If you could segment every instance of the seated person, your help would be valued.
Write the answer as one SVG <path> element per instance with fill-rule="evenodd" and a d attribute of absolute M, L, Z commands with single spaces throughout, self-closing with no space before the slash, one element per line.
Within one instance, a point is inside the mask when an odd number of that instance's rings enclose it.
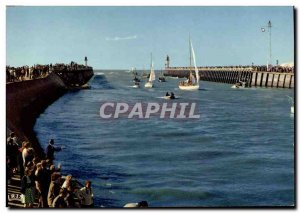
<path fill-rule="evenodd" d="M 175 99 L 175 96 L 173 92 L 171 92 L 170 100 L 171 99 Z"/>

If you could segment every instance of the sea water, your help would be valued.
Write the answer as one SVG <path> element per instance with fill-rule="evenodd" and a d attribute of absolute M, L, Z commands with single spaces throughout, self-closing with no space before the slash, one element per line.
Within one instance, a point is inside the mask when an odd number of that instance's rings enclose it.
<path fill-rule="evenodd" d="M 69 92 L 48 107 L 37 120 L 35 130 L 42 146 L 46 148 L 49 138 L 55 139 L 57 145 L 62 145 L 66 148 L 55 154 L 55 164 L 61 163 L 63 174 L 71 174 L 79 181 L 91 180 L 95 198 L 95 207 L 121 207 L 130 202 L 148 201 L 150 207 L 224 207 L 247 206 L 290 206 L 295 204 L 294 173 L 294 115 L 290 113 L 290 104 L 286 95 L 294 97 L 294 91 L 290 89 L 268 88 L 254 88 L 234 89 L 228 84 L 201 81 L 199 91 L 182 91 L 178 89 L 178 84 L 181 79 L 167 78 L 165 83 L 156 81 L 151 89 L 144 88 L 145 78 L 141 83 L 141 89 L 132 88 L 132 74 L 122 70 L 97 72 L 90 82 L 91 89 Z M 152 102 L 163 103 L 170 100 L 160 99 L 167 92 L 173 92 L 180 98 L 175 101 L 197 103 L 200 119 L 180 120 L 155 117 L 148 119 L 102 119 L 99 115 L 100 104 L 106 102 Z"/>

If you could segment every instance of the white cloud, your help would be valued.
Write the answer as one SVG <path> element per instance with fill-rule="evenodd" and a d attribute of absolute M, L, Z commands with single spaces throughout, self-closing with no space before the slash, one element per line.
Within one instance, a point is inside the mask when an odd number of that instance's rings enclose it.
<path fill-rule="evenodd" d="M 133 35 L 135 36 L 122 37 L 118 37 L 118 36 L 111 38 L 107 37 L 106 40 L 109 41 L 113 41 L 126 40 L 130 40 L 137 39 L 137 35 Z"/>

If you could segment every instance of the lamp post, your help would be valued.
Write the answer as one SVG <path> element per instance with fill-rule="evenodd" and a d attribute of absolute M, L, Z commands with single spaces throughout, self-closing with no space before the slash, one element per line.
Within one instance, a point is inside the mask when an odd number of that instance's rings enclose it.
<path fill-rule="evenodd" d="M 269 58 L 268 65 L 272 65 L 272 50 L 271 35 L 271 31 L 272 25 L 270 20 L 268 23 L 269 38 Z"/>
<path fill-rule="evenodd" d="M 272 46 L 271 37 L 272 33 L 271 35 L 271 30 L 272 26 L 271 21 L 269 21 L 267 26 L 265 26 L 261 28 L 262 32 L 265 32 L 265 27 L 269 28 L 268 29 L 269 35 L 269 50 L 267 64 L 267 70 L 269 70 L 269 66 L 271 69 L 272 61 Z"/>

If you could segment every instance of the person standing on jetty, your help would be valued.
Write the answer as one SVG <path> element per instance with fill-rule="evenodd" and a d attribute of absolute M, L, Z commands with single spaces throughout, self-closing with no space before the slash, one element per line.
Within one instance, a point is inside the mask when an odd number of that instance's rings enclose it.
<path fill-rule="evenodd" d="M 54 144 L 54 139 L 50 139 L 49 142 L 49 144 L 46 149 L 46 153 L 47 159 L 49 159 L 50 162 L 53 162 L 54 158 L 54 152 L 57 151 L 61 151 L 62 149 L 62 147 L 55 147 Z"/>
<path fill-rule="evenodd" d="M 27 168 L 24 173 L 25 173 L 21 180 L 21 193 L 25 196 L 24 207 L 32 208 L 35 198 L 35 184 L 34 177 L 31 170 Z"/>
<path fill-rule="evenodd" d="M 18 140 L 14 132 L 11 132 L 9 137 L 7 138 L 7 142 L 11 140 L 12 139 L 14 144 L 17 144 L 18 146 L 18 141 L 17 143 Z"/>
<path fill-rule="evenodd" d="M 61 189 L 60 190 L 60 191 L 59 195 L 55 198 L 53 202 L 52 207 L 57 208 L 67 208 L 67 205 L 66 200 L 65 200 L 68 194 L 67 189 L 63 188 Z"/>
<path fill-rule="evenodd" d="M 14 142 L 15 141 L 11 138 L 10 138 L 7 143 L 6 150 L 7 154 L 10 164 L 11 168 L 11 172 L 12 174 L 16 173 L 18 165 L 18 159 L 17 159 L 19 151 L 18 148 L 19 150 L 18 144 Z"/>
<path fill-rule="evenodd" d="M 40 207 L 47 208 L 48 206 L 47 198 L 50 184 L 51 180 L 50 172 L 47 166 L 46 160 L 42 160 L 40 164 L 41 164 L 41 167 L 36 176 L 36 180 L 37 180 L 39 184 L 39 188 L 41 199 Z"/>
<path fill-rule="evenodd" d="M 91 181 L 87 180 L 85 184 L 85 187 L 81 188 L 79 193 L 79 197 L 81 201 L 81 207 L 84 208 L 93 208 L 94 206 L 93 196 L 93 191 L 91 187 Z"/>
<path fill-rule="evenodd" d="M 41 187 L 42 184 L 40 179 L 39 178 L 42 168 L 42 164 L 41 163 L 37 163 L 36 166 L 35 176 L 36 190 L 36 194 L 38 198 L 38 208 L 42 208 L 44 207 L 43 204 L 42 190 Z"/>
<path fill-rule="evenodd" d="M 70 185 L 71 186 L 72 175 L 67 175 L 63 184 L 62 187 L 63 188 L 67 189 Z"/>
<path fill-rule="evenodd" d="M 26 164 L 28 161 L 29 160 L 28 157 L 30 153 L 30 150 L 28 154 L 28 151 L 30 147 L 30 143 L 26 141 L 25 140 L 22 144 L 21 152 L 22 152 L 23 167 L 25 170 Z"/>
<path fill-rule="evenodd" d="M 19 167 L 20 176 L 23 177 L 24 175 L 24 168 L 25 170 L 23 156 L 23 151 L 25 152 L 24 153 L 24 156 L 26 152 L 27 154 L 27 151 L 24 151 L 25 149 L 27 149 L 28 145 L 29 146 L 28 142 L 24 141 L 23 143 L 22 141 L 22 145 L 20 149 L 19 147 L 18 159 L 17 157 L 18 161 Z"/>
<path fill-rule="evenodd" d="M 22 162 L 21 152 L 20 154 L 19 150 L 19 146 L 17 142 L 17 137 L 16 137 L 14 132 L 11 132 L 9 137 L 7 138 L 6 151 L 7 165 L 6 170 L 7 168 L 7 174 L 6 172 L 8 182 L 10 182 L 11 177 L 15 174 L 16 174 L 19 169 L 18 168 L 19 163 L 20 159 L 19 159 L 20 157 Z M 24 173 L 23 171 L 22 175 L 22 177 Z"/>
<path fill-rule="evenodd" d="M 54 172 L 51 176 L 51 182 L 49 188 L 48 194 L 47 196 L 48 206 L 51 207 L 53 206 L 53 202 L 54 200 L 59 194 L 61 187 L 61 174 L 57 172 Z"/>

